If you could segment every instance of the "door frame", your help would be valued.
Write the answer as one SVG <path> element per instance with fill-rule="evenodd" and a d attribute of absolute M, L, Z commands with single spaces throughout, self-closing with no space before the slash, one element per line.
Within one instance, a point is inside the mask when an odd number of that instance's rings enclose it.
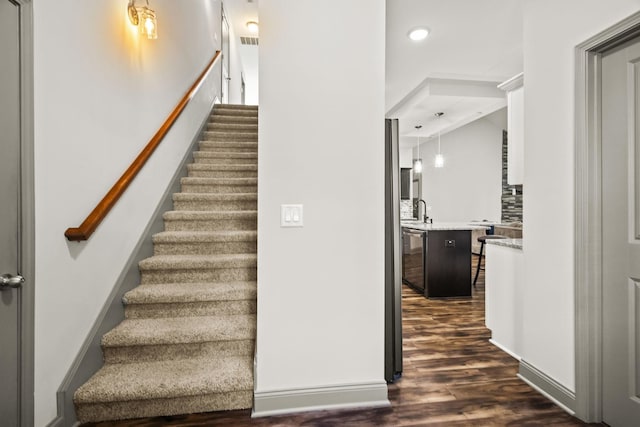
<path fill-rule="evenodd" d="M 222 55 L 221 62 L 221 88 L 222 94 L 221 99 L 221 103 L 229 104 L 230 95 L 229 97 L 231 76 L 230 69 L 231 63 L 230 59 L 231 39 L 230 25 L 224 7 L 224 2 L 221 2 L 221 51 Z M 228 49 L 225 49 L 225 39 L 223 34 L 225 26 L 226 24 L 227 31 Z M 223 75 L 226 68 L 227 76 Z M 225 68 L 225 62 L 225 60 L 227 65 Z"/>
<path fill-rule="evenodd" d="M 600 114 L 601 108 L 600 90 L 601 86 L 601 58 L 603 53 L 640 35 L 640 11 L 589 39 L 575 47 L 575 165 L 575 284 L 575 342 L 576 416 L 587 422 L 602 422 L 602 314 L 601 303 L 603 290 L 602 275 L 602 170 L 601 166 L 602 150 Z"/>
<path fill-rule="evenodd" d="M 19 272 L 26 280 L 21 290 L 21 299 L 19 305 L 19 320 L 21 332 L 20 359 L 20 413 L 21 427 L 30 427 L 34 425 L 34 358 L 35 250 L 34 143 L 33 36 L 33 0 L 9 0 L 19 7 L 20 40 L 20 143 L 21 147 L 20 180 L 20 193 L 19 260 L 21 268 Z"/>

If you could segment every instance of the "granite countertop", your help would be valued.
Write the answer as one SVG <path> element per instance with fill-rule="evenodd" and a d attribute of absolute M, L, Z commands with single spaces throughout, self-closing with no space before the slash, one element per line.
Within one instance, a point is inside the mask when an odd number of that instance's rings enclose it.
<path fill-rule="evenodd" d="M 491 228 L 489 226 L 479 225 L 471 225 L 467 223 L 452 223 L 438 222 L 431 224 L 426 224 L 422 222 L 414 221 L 401 221 L 401 226 L 406 228 L 410 228 L 425 231 L 432 231 L 455 230 L 479 230 Z"/>
<path fill-rule="evenodd" d="M 522 250 L 523 246 L 522 240 L 521 238 L 519 239 L 488 239 L 486 240 L 486 244 L 488 244 L 506 247 L 515 249 L 519 249 Z"/>

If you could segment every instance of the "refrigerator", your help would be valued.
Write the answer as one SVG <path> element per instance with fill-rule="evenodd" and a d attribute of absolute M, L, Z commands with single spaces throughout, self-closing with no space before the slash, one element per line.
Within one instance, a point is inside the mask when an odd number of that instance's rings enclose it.
<path fill-rule="evenodd" d="M 402 313 L 401 286 L 402 282 L 401 257 L 400 197 L 399 139 L 398 119 L 385 119 L 385 378 L 387 382 L 392 382 L 401 377 L 402 371 Z"/>

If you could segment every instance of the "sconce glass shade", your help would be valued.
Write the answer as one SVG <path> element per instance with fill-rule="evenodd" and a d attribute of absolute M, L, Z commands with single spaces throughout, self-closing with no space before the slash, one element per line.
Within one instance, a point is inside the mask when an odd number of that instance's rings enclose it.
<path fill-rule="evenodd" d="M 130 0 L 130 1 L 128 5 L 128 13 L 129 19 L 131 23 L 132 24 L 136 26 L 139 24 L 139 17 L 138 12 L 133 0 Z"/>
<path fill-rule="evenodd" d="M 442 154 L 438 153 L 435 157 L 434 165 L 436 168 L 440 168 L 444 167 L 444 158 Z"/>
<path fill-rule="evenodd" d="M 127 7 L 129 19 L 133 25 L 138 27 L 139 32 L 144 35 L 149 39 L 157 39 L 157 21 L 155 11 L 147 7 L 149 3 L 147 2 L 147 6 L 136 6 L 135 0 L 130 0 Z"/>
<path fill-rule="evenodd" d="M 147 7 L 143 7 L 140 12 L 140 20 L 139 27 L 140 33 L 145 35 L 149 39 L 157 39 L 157 22 L 155 12 Z"/>
<path fill-rule="evenodd" d="M 421 173 L 423 168 L 422 160 L 420 159 L 415 159 L 413 165 L 414 174 L 415 173 Z"/>

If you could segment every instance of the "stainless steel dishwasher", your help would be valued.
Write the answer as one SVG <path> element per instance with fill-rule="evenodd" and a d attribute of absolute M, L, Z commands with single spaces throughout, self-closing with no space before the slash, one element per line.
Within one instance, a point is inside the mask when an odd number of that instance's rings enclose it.
<path fill-rule="evenodd" d="M 403 228 L 402 237 L 403 250 L 402 263 L 402 278 L 404 283 L 423 293 L 425 288 L 425 280 L 424 276 L 425 266 L 425 253 L 427 234 L 426 232 L 407 228 Z"/>

